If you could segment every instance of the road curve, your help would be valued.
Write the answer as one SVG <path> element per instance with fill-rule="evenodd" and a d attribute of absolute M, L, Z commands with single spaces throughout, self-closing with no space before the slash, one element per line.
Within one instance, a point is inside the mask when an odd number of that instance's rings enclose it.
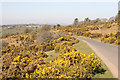
<path fill-rule="evenodd" d="M 96 53 L 108 67 L 111 71 L 114 77 L 117 78 L 118 78 L 118 73 L 119 71 L 120 72 L 119 70 L 118 72 L 118 50 L 118 46 L 111 45 L 104 43 L 99 42 L 95 40 L 88 39 L 80 37 L 76 37 L 81 40 L 82 40 L 88 44 Z"/>

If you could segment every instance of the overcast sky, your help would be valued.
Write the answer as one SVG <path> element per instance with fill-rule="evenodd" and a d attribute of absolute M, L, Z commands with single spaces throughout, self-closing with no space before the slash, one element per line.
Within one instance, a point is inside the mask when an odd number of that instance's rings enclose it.
<path fill-rule="evenodd" d="M 5 1 L 7 2 L 2 2 L 2 11 L 1 10 L 0 12 L 2 12 L 2 20 L 2 24 L 27 24 L 32 23 L 37 24 L 35 23 L 42 24 L 64 24 L 72 24 L 73 20 L 76 18 L 78 18 L 80 22 L 81 21 L 85 19 L 83 18 L 89 17 L 90 19 L 103 18 L 109 18 L 116 15 L 118 11 L 118 3 L 116 2 L 94 2 L 96 1 L 92 2 L 9 2 Z"/>

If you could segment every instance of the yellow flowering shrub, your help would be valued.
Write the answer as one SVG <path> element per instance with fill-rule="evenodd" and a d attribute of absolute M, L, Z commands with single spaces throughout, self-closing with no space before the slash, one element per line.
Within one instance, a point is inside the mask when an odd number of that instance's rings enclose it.
<path fill-rule="evenodd" d="M 87 54 L 79 53 L 79 51 L 75 52 L 73 49 L 73 51 L 62 54 L 61 54 L 52 61 L 50 61 L 51 66 L 52 65 L 56 65 L 56 67 L 60 69 L 60 71 L 62 74 L 65 73 L 69 75 L 69 77 L 73 77 L 76 78 L 74 77 L 82 78 L 87 78 L 85 77 L 90 78 L 93 76 L 93 72 L 95 75 L 97 72 L 101 72 L 103 68 L 102 65 L 101 61 L 96 57 L 93 53 L 89 55 Z M 73 69 L 75 70 L 70 70 Z M 66 72 L 63 72 L 64 71 Z M 74 72 L 71 72 L 72 71 Z"/>
<path fill-rule="evenodd" d="M 119 45 L 120 33 L 120 32 L 118 32 L 114 33 L 106 34 L 101 37 L 101 41 L 105 43 L 113 44 L 116 43 L 114 44 Z"/>
<path fill-rule="evenodd" d="M 24 40 L 24 36 L 21 35 L 19 38 L 20 40 Z"/>
<path fill-rule="evenodd" d="M 86 67 L 87 72 L 88 70 L 90 74 L 91 73 L 99 72 L 103 69 L 101 61 L 93 54 L 95 53 L 93 53 L 90 55 L 83 54 L 85 55 L 82 55 L 86 57 L 82 59 L 81 64 L 85 69 Z"/>
<path fill-rule="evenodd" d="M 27 35 L 22 35 L 16 36 L 18 42 L 20 41 L 19 38 L 25 38 L 20 42 L 21 44 L 21 46 L 12 45 L 8 46 L 6 50 L 2 50 L 2 52 L 6 53 L 3 56 L 3 64 L 2 68 L 3 72 L 3 78 L 91 78 L 97 73 L 95 72 L 100 72 L 102 68 L 102 65 L 99 59 L 93 54 L 90 55 L 81 53 L 75 49 L 72 45 L 79 42 L 79 39 L 77 39 L 73 37 L 67 36 L 61 37 L 52 41 L 52 40 L 38 44 L 33 43 L 25 47 L 25 43 L 28 41 L 31 41 L 29 34 L 25 34 Z M 51 50 L 55 50 L 55 52 L 59 52 L 62 53 L 49 62 L 44 61 L 44 58 L 47 58 L 48 56 L 45 52 L 45 51 L 49 51 Z M 74 32 L 74 29 L 73 30 Z"/>
<path fill-rule="evenodd" d="M 15 60 L 12 60 L 16 62 L 17 60 L 19 63 L 20 59 L 20 56 L 17 57 L 13 59 Z"/>
<path fill-rule="evenodd" d="M 55 48 L 55 53 L 59 52 L 60 48 L 60 45 L 56 45 Z"/>
<path fill-rule="evenodd" d="M 41 51 L 39 51 L 36 53 L 39 57 L 40 56 L 44 58 L 47 58 L 48 56 L 45 52 Z"/>
<path fill-rule="evenodd" d="M 75 50 L 75 48 L 73 47 L 71 42 L 67 41 L 63 41 L 63 42 L 56 44 L 55 48 L 55 52 L 65 53 L 68 52 L 72 52 L 70 51 Z"/>

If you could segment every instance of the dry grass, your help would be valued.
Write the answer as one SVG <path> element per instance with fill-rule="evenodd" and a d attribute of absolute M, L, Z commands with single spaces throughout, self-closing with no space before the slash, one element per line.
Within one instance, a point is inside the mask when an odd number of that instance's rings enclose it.
<path fill-rule="evenodd" d="M 116 33 L 118 30 L 118 28 L 117 23 L 114 23 L 110 25 L 113 27 L 109 28 L 105 28 L 97 30 L 91 30 L 87 32 L 96 33 L 102 33 L 104 36 L 104 34 L 108 34 L 112 32 L 112 33 Z M 100 25 L 98 26 L 102 26 L 104 25 Z M 89 27 L 91 27 L 90 25 Z"/>

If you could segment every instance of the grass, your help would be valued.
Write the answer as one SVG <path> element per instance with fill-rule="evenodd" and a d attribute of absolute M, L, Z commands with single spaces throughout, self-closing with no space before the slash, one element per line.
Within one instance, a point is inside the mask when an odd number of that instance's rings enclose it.
<path fill-rule="evenodd" d="M 25 29 L 27 29 L 27 27 L 15 27 L 17 28 L 9 29 L 2 28 L 2 34 L 14 34 L 19 33 L 20 34 L 25 32 Z M 29 27 L 29 29 L 37 30 L 35 28 Z M 1 30 L 0 32 L 1 34 Z"/>
<path fill-rule="evenodd" d="M 89 53 L 87 54 L 95 53 L 88 45 L 88 44 L 80 40 L 80 42 L 76 44 L 72 45 L 77 49 L 75 50 L 78 50 L 83 53 Z M 103 68 L 106 70 L 104 74 L 98 73 L 100 74 L 96 74 L 93 78 L 113 78 L 113 76 L 111 72 L 108 68 L 98 56 L 96 55 L 101 61 L 103 65 Z"/>
<path fill-rule="evenodd" d="M 95 52 L 87 45 L 88 44 L 80 40 L 80 42 L 76 44 L 72 45 L 76 48 L 75 49 L 82 53 L 87 53 L 90 54 Z"/>
<path fill-rule="evenodd" d="M 55 53 L 55 51 L 53 51 L 55 50 L 49 51 L 45 53 L 49 56 L 46 58 L 44 58 L 44 61 L 50 62 L 50 60 L 52 60 L 57 57 L 60 53 Z"/>
<path fill-rule="evenodd" d="M 22 28 L 18 28 L 8 29 L 2 29 L 2 34 L 6 34 L 10 33 L 11 34 L 20 33 L 24 33 L 24 30 L 27 28 L 23 27 Z"/>

